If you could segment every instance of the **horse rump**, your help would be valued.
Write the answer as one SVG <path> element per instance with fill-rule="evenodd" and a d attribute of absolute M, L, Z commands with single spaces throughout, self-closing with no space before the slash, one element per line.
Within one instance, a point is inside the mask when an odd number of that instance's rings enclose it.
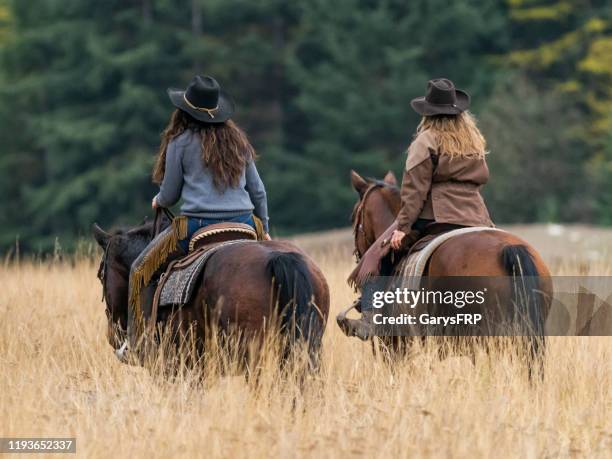
<path fill-rule="evenodd" d="M 524 244 L 505 246 L 501 252 L 501 260 L 505 270 L 512 279 L 512 303 L 515 308 L 515 316 L 518 320 L 520 327 L 519 331 L 529 338 L 532 354 L 537 354 L 544 342 L 544 299 L 540 287 L 540 276 L 533 256 Z"/>
<path fill-rule="evenodd" d="M 286 252 L 274 251 L 269 256 L 266 267 L 267 272 L 273 283 L 273 300 L 278 309 L 281 330 L 284 335 L 289 337 L 291 343 L 299 340 L 307 343 L 311 358 L 315 356 L 319 349 L 323 331 L 323 321 L 313 301 L 314 289 L 312 276 L 305 259 L 301 254 L 294 252 Z"/>

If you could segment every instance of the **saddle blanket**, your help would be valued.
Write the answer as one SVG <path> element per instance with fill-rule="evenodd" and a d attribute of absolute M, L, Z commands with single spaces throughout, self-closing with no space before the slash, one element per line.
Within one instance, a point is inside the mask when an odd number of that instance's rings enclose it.
<path fill-rule="evenodd" d="M 397 276 L 401 279 L 402 286 L 411 290 L 418 290 L 420 286 L 422 277 L 426 266 L 432 254 L 441 244 L 454 237 L 469 233 L 481 231 L 505 231 L 498 228 L 492 227 L 467 227 L 454 230 L 441 234 L 430 241 L 425 247 L 418 251 L 411 253 L 400 262 L 395 271 Z"/>
<path fill-rule="evenodd" d="M 186 259 L 180 260 L 170 266 L 168 271 L 165 275 L 165 279 L 161 280 L 159 286 L 159 306 L 182 305 L 187 303 L 191 297 L 195 287 L 206 264 L 210 257 L 220 249 L 232 245 L 249 243 L 255 241 L 243 240 L 234 240 L 223 242 L 201 251 L 197 255 L 187 257 L 188 263 Z"/>

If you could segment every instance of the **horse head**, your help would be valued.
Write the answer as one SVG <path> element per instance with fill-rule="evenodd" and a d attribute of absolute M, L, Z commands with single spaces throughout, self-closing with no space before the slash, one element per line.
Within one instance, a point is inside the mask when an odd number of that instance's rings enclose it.
<path fill-rule="evenodd" d="M 106 304 L 106 314 L 108 323 L 107 334 L 108 341 L 115 350 L 119 349 L 127 338 L 128 312 L 128 292 L 130 268 L 132 263 L 151 240 L 152 236 L 152 224 L 145 221 L 142 225 L 126 230 L 121 229 L 108 233 L 94 223 L 92 229 L 93 236 L 102 249 L 103 253 L 98 272 L 98 277 L 102 284 L 102 297 Z"/>
<path fill-rule="evenodd" d="M 351 171 L 351 180 L 353 188 L 357 191 L 359 198 L 354 207 L 351 219 L 354 236 L 355 254 L 359 259 L 378 238 L 394 221 L 401 207 L 401 199 L 396 177 L 390 170 L 381 181 L 370 178 L 364 178 L 355 171 Z"/>

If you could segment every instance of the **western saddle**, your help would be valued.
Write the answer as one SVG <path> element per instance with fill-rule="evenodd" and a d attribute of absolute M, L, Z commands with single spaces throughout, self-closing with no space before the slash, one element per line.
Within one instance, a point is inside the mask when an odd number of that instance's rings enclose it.
<path fill-rule="evenodd" d="M 171 262 L 160 277 L 153 299 L 151 307 L 151 326 L 155 326 L 162 293 L 170 278 L 174 276 L 174 280 L 179 279 L 178 282 L 174 282 L 175 287 L 186 291 L 181 292 L 183 297 L 188 300 L 194 286 L 195 278 L 204 268 L 206 261 L 210 255 L 223 246 L 234 244 L 238 241 L 247 240 L 255 241 L 258 239 L 256 231 L 248 224 L 224 222 L 203 227 L 194 233 L 190 239 L 187 255 Z"/>

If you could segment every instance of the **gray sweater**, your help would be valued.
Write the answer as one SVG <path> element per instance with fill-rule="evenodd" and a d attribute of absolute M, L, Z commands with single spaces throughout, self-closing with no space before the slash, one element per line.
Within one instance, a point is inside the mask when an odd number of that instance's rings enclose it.
<path fill-rule="evenodd" d="M 181 214 L 192 217 L 221 219 L 234 217 L 246 213 L 252 212 L 262 220 L 266 232 L 268 232 L 268 217 L 266 191 L 253 161 L 249 161 L 237 187 L 227 187 L 223 192 L 214 185 L 212 173 L 203 163 L 201 145 L 200 134 L 189 130 L 174 138 L 169 144 L 166 152 L 165 175 L 159 191 L 155 199 L 161 207 L 170 207 L 182 199 Z"/>

